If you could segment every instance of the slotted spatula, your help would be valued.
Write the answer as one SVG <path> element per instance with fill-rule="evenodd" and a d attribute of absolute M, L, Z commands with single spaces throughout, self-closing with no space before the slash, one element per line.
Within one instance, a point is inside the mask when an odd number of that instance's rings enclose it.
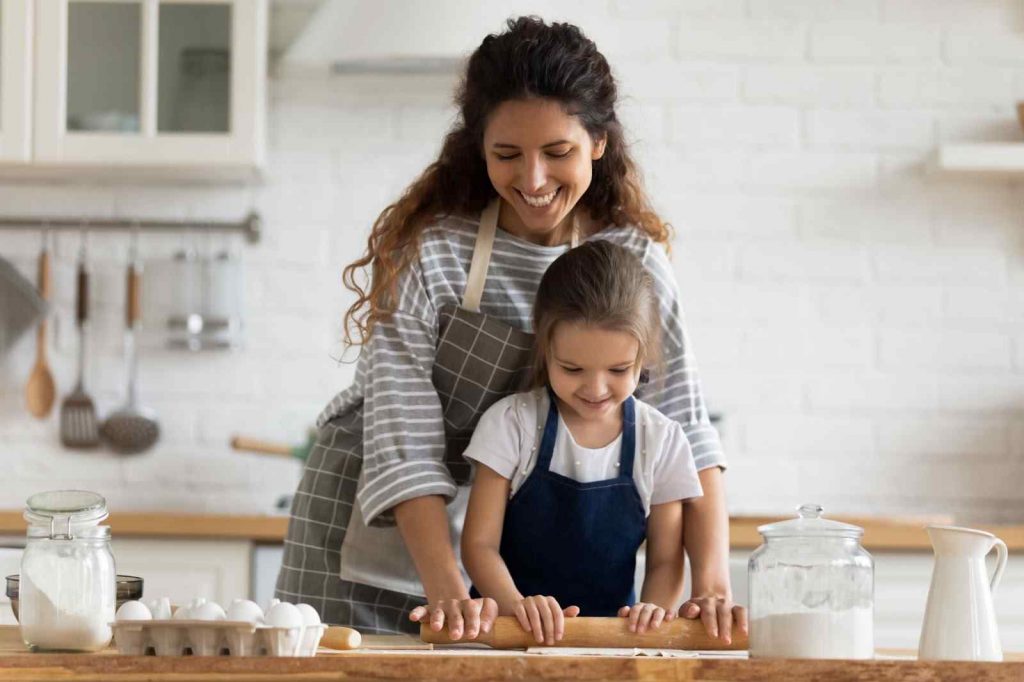
<path fill-rule="evenodd" d="M 85 235 L 83 234 L 78 262 L 76 294 L 76 319 L 78 331 L 78 371 L 76 384 L 72 392 L 63 400 L 60 410 L 60 438 L 64 446 L 71 448 L 91 448 L 99 445 L 99 436 L 95 405 L 90 396 L 86 393 L 84 383 L 85 347 L 88 316 L 88 276 L 85 253 Z"/>

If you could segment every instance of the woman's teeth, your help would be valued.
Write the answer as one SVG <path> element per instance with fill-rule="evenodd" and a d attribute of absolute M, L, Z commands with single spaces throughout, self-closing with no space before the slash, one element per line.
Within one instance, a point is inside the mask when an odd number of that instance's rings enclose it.
<path fill-rule="evenodd" d="M 521 195 L 526 203 L 530 206 L 540 208 L 548 205 L 553 201 L 558 191 L 557 189 L 547 194 L 538 196 L 530 196 L 520 192 Z"/>

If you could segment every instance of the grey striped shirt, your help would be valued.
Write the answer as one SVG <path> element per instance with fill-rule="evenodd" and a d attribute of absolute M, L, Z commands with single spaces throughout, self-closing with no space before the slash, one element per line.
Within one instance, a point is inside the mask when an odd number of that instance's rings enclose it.
<path fill-rule="evenodd" d="M 399 503 L 425 495 L 441 495 L 453 500 L 457 488 L 444 463 L 445 437 L 440 400 L 431 382 L 432 364 L 439 332 L 437 311 L 445 305 L 462 303 L 479 221 L 447 215 L 423 232 L 418 259 L 400 276 L 396 313 L 376 325 L 357 361 L 355 382 L 332 400 L 319 417 L 318 424 L 353 410 L 363 410 L 364 465 L 356 498 L 364 519 L 371 525 L 393 525 L 392 508 Z M 665 250 L 640 230 L 629 228 L 609 228 L 589 237 L 618 243 L 635 253 L 654 276 L 664 331 L 662 374 L 639 388 L 638 397 L 681 424 L 690 443 L 697 469 L 726 465 L 718 433 L 710 423 L 686 334 L 675 280 Z M 549 264 L 567 250 L 568 246 L 540 246 L 498 229 L 479 311 L 525 331 L 532 331 L 532 305 L 540 279 Z"/>

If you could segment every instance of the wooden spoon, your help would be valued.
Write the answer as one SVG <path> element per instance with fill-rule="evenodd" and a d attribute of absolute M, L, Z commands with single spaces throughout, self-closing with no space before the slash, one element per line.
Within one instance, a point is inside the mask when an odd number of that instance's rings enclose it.
<path fill-rule="evenodd" d="M 731 643 L 727 645 L 719 639 L 709 637 L 701 621 L 678 618 L 641 634 L 630 632 L 627 618 L 576 617 L 564 619 L 564 637 L 552 646 L 557 647 L 650 648 L 692 650 L 745 650 L 748 645 L 747 638 L 735 628 Z M 525 632 L 513 616 L 499 616 L 489 633 L 480 633 L 475 640 L 451 640 L 447 628 L 434 632 L 427 623 L 421 624 L 421 640 L 435 644 L 481 643 L 499 649 L 527 648 L 547 645 L 538 644 L 532 633 Z"/>
<path fill-rule="evenodd" d="M 26 386 L 26 404 L 29 411 L 34 417 L 41 419 L 49 415 L 54 405 L 56 392 L 54 380 L 47 361 L 46 352 L 47 341 L 46 326 L 46 313 L 44 313 L 37 330 L 37 345 L 36 360 Z M 38 274 L 38 282 L 39 294 L 44 301 L 50 301 L 50 265 L 48 249 L 45 240 L 39 257 Z"/>

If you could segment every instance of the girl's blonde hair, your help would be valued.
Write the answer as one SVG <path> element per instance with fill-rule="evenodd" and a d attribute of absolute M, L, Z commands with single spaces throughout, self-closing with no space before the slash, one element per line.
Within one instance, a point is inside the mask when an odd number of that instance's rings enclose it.
<path fill-rule="evenodd" d="M 491 113 L 505 101 L 540 98 L 558 101 L 568 114 L 575 115 L 594 140 L 607 138 L 603 157 L 593 162 L 592 182 L 579 202 L 596 222 L 605 226 L 633 226 L 667 248 L 672 230 L 653 210 L 642 188 L 641 177 L 628 149 L 616 114 L 617 86 L 608 64 L 595 45 L 575 25 L 560 23 L 547 24 L 534 16 L 508 20 L 507 31 L 486 37 L 470 58 L 456 98 L 460 116 L 446 136 L 437 160 L 430 164 L 397 201 L 385 208 L 373 225 L 364 255 L 344 269 L 343 284 L 357 295 L 344 317 L 345 340 L 348 345 L 365 344 L 375 323 L 394 312 L 399 276 L 418 255 L 419 239 L 425 228 L 439 215 L 477 216 L 497 194 L 488 177 L 482 146 L 484 132 Z M 367 267 L 371 268 L 369 284 L 364 281 Z"/>
<path fill-rule="evenodd" d="M 542 277 L 534 303 L 533 314 L 535 332 L 534 359 L 530 387 L 535 388 L 548 384 L 548 360 L 555 328 L 561 323 L 578 323 L 602 329 L 626 332 L 636 338 L 639 344 L 638 361 L 641 367 L 656 363 L 660 355 L 660 318 L 653 278 L 637 257 L 625 248 L 603 240 L 593 240 L 570 250 L 555 260 Z"/>

